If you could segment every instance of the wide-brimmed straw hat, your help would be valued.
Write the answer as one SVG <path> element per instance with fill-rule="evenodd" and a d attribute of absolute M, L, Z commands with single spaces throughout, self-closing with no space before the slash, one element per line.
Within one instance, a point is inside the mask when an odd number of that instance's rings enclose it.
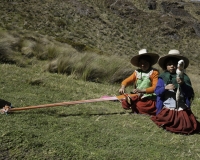
<path fill-rule="evenodd" d="M 151 58 L 150 63 L 151 61 L 151 65 L 153 65 L 157 63 L 159 56 L 158 54 L 154 53 L 149 53 L 148 54 L 147 49 L 142 49 L 139 51 L 139 55 L 134 56 L 131 60 L 131 63 L 135 66 L 139 67 L 139 63 L 137 62 L 139 62 L 139 58 L 143 56 L 150 56 Z"/>
<path fill-rule="evenodd" d="M 159 66 L 163 69 L 167 69 L 166 68 L 165 64 L 166 66 L 165 61 L 167 58 L 177 58 L 178 60 L 182 60 L 180 59 L 184 60 L 185 65 L 184 68 L 187 68 L 189 64 L 189 59 L 185 57 L 180 54 L 179 50 L 172 49 L 174 50 L 170 50 L 168 53 L 168 55 L 160 57 L 158 61 Z"/>

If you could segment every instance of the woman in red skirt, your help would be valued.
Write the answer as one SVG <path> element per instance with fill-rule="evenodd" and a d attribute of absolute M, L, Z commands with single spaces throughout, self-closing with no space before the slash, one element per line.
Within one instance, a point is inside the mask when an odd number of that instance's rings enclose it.
<path fill-rule="evenodd" d="M 133 89 L 132 93 L 136 94 L 135 95 L 134 97 L 130 97 L 125 94 L 126 98 L 125 100 L 122 100 L 122 107 L 125 109 L 132 109 L 132 112 L 137 113 L 143 114 L 154 115 L 156 114 L 156 105 L 155 107 L 156 100 L 156 95 L 154 94 L 154 90 L 156 86 L 158 80 L 158 76 L 159 74 L 157 70 L 151 67 L 155 64 L 156 64 L 159 57 L 159 55 L 155 53 L 148 53 L 146 49 L 143 49 L 139 51 L 139 55 L 134 56 L 131 60 L 131 63 L 135 66 L 139 68 L 132 73 L 129 77 L 122 81 L 121 86 L 119 90 L 120 94 L 124 94 L 125 92 L 125 88 L 130 85 L 132 84 L 134 86 Z"/>
<path fill-rule="evenodd" d="M 152 116 L 151 119 L 154 122 L 160 127 L 162 127 L 167 130 L 176 133 L 190 134 L 199 131 L 200 127 L 198 122 L 192 112 L 190 108 L 191 102 L 194 96 L 194 92 L 189 77 L 184 73 L 184 69 L 188 67 L 190 61 L 185 57 L 180 55 L 180 52 L 177 50 L 170 50 L 168 55 L 161 57 L 158 61 L 159 66 L 165 71 L 159 75 L 158 80 L 155 91 L 157 98 L 156 106 L 157 110 L 156 116 Z M 181 72 L 177 66 L 181 67 L 182 64 L 183 69 Z"/>

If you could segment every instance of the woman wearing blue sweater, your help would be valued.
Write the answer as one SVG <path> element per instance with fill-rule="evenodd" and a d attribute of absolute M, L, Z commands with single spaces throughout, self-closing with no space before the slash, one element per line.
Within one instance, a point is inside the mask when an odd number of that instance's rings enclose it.
<path fill-rule="evenodd" d="M 198 122 L 192 112 L 190 106 L 191 106 L 191 102 L 194 96 L 194 92 L 189 78 L 184 72 L 181 77 L 177 77 L 177 68 L 178 62 L 182 61 L 184 65 L 184 69 L 188 67 L 190 61 L 185 57 L 180 55 L 180 52 L 177 50 L 170 50 L 168 55 L 161 57 L 157 62 L 164 71 L 163 73 L 159 75 L 158 82 L 155 91 L 157 97 L 156 106 L 157 110 L 156 115 L 151 117 L 152 121 L 156 123 L 160 127 L 172 132 L 177 133 L 190 134 L 200 130 L 200 126 Z"/>

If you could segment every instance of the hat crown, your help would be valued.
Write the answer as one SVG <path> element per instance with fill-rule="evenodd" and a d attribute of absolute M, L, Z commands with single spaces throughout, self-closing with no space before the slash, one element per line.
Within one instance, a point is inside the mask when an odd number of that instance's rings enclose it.
<path fill-rule="evenodd" d="M 139 50 L 139 55 L 146 54 L 147 53 L 147 49 L 143 49 Z"/>
<path fill-rule="evenodd" d="M 160 57 L 158 61 L 159 66 L 165 70 L 166 68 L 165 64 L 165 60 L 167 60 L 167 58 L 172 57 L 173 59 L 173 57 L 178 59 L 179 60 L 183 60 L 185 64 L 184 68 L 187 68 L 189 64 L 189 59 L 188 58 L 181 55 L 179 50 L 173 49 L 169 51 L 167 55 Z"/>
<path fill-rule="evenodd" d="M 134 56 L 131 60 L 131 63 L 135 66 L 139 67 L 139 64 L 138 63 L 140 58 L 147 55 L 147 56 L 151 57 L 149 59 L 150 62 L 151 60 L 151 65 L 152 65 L 156 64 L 159 57 L 159 55 L 154 53 L 149 53 L 148 54 L 147 49 L 141 49 L 140 51 L 139 49 L 139 54 Z"/>
<path fill-rule="evenodd" d="M 173 55 L 179 55 L 180 54 L 179 50 L 170 50 L 168 53 L 168 54 Z"/>

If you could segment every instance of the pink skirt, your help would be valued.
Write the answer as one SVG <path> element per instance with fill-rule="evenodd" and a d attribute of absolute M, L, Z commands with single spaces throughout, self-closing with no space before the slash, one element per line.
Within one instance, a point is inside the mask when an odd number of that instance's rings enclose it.
<path fill-rule="evenodd" d="M 152 116 L 151 119 L 154 123 L 160 127 L 162 127 L 167 130 L 172 132 L 177 133 L 190 134 L 196 131 L 199 132 L 200 130 L 200 126 L 199 122 L 198 122 L 190 109 L 182 110 L 173 109 L 171 110 L 167 108 L 163 108 L 159 114 L 155 116 Z"/>

